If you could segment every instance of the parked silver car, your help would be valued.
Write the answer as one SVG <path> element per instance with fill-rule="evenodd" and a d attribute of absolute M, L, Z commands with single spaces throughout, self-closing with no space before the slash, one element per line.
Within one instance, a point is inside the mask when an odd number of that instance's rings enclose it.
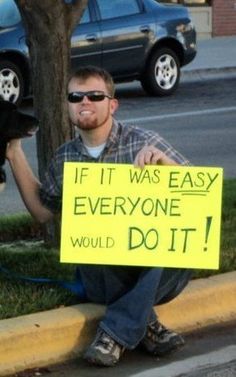
<path fill-rule="evenodd" d="M 87 8 L 81 21 L 75 29 L 71 39 L 71 61 L 73 67 L 90 64 L 101 66 L 109 71 L 116 82 L 140 80 L 145 91 L 151 95 L 167 96 L 173 93 L 178 86 L 180 75 L 180 68 L 193 60 L 196 54 L 196 32 L 186 7 L 161 4 L 154 0 L 89 0 Z M 16 103 L 21 102 L 22 98 L 30 94 L 30 64 L 24 29 L 19 12 L 13 0 L 0 0 L 0 98 Z"/>

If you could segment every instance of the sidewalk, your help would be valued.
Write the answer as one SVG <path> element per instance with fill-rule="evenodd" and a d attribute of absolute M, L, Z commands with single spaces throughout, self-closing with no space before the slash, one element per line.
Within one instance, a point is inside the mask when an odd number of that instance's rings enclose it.
<path fill-rule="evenodd" d="M 26 369 L 54 364 L 80 356 L 95 334 L 96 325 L 104 313 L 105 307 L 100 305 L 88 304 L 81 304 L 75 306 L 47 311 L 43 312 L 0 321 L 0 376 L 5 376 Z M 208 278 L 191 281 L 183 293 L 171 302 L 156 308 L 161 322 L 171 328 L 184 333 L 212 325 L 236 320 L 236 272 L 231 272 Z"/>
<path fill-rule="evenodd" d="M 236 36 L 231 36 L 229 37 L 216 37 L 211 39 L 201 40 L 197 42 L 197 54 L 195 59 L 188 65 L 182 68 L 182 74 L 181 81 L 189 80 L 189 81 L 221 78 L 228 77 L 236 77 Z"/>

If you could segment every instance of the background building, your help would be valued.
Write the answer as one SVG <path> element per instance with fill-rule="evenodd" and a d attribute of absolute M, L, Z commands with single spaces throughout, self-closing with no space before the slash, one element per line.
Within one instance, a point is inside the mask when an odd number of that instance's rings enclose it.
<path fill-rule="evenodd" d="M 199 39 L 215 37 L 216 36 L 227 36 L 236 35 L 236 0 L 158 0 L 164 3 L 169 3 L 182 4 L 188 6 L 197 30 Z"/>
<path fill-rule="evenodd" d="M 212 3 L 213 11 L 212 16 L 213 32 L 213 36 L 217 36 L 236 35 L 236 0 L 213 0 L 213 5 Z"/>

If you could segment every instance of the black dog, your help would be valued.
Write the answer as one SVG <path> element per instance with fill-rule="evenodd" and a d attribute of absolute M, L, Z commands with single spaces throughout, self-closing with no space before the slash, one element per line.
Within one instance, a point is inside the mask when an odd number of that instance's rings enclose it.
<path fill-rule="evenodd" d="M 20 112 L 14 104 L 7 101 L 0 100 L 0 191 L 2 191 L 4 187 L 6 180 L 6 176 L 5 171 L 3 167 L 5 163 L 6 152 L 7 144 L 10 140 L 22 138 L 32 136 L 36 132 L 38 125 L 38 120 L 33 116 Z"/>

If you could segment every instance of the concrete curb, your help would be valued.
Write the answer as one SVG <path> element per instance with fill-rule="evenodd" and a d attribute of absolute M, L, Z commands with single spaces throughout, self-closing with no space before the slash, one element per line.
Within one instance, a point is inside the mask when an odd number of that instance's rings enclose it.
<path fill-rule="evenodd" d="M 75 306 L 47 311 L 43 312 L 0 321 L 0 353 L 1 357 L 0 368 L 0 376 L 6 376 L 29 368 L 40 367 L 71 359 L 81 354 L 94 335 L 97 323 L 105 312 L 104 306 L 91 304 L 81 304 Z M 170 303 L 155 308 L 161 321 L 170 328 L 183 332 L 187 332 L 219 323 L 236 320 L 236 272 L 231 272 L 204 279 L 192 280 L 182 294 Z"/>
<path fill-rule="evenodd" d="M 232 79 L 236 77 L 236 67 L 230 66 L 229 67 L 201 68 L 192 69 L 184 68 L 181 72 L 181 76 L 180 81 L 183 82 L 190 82 L 203 81 L 221 79 L 225 78 Z"/>

